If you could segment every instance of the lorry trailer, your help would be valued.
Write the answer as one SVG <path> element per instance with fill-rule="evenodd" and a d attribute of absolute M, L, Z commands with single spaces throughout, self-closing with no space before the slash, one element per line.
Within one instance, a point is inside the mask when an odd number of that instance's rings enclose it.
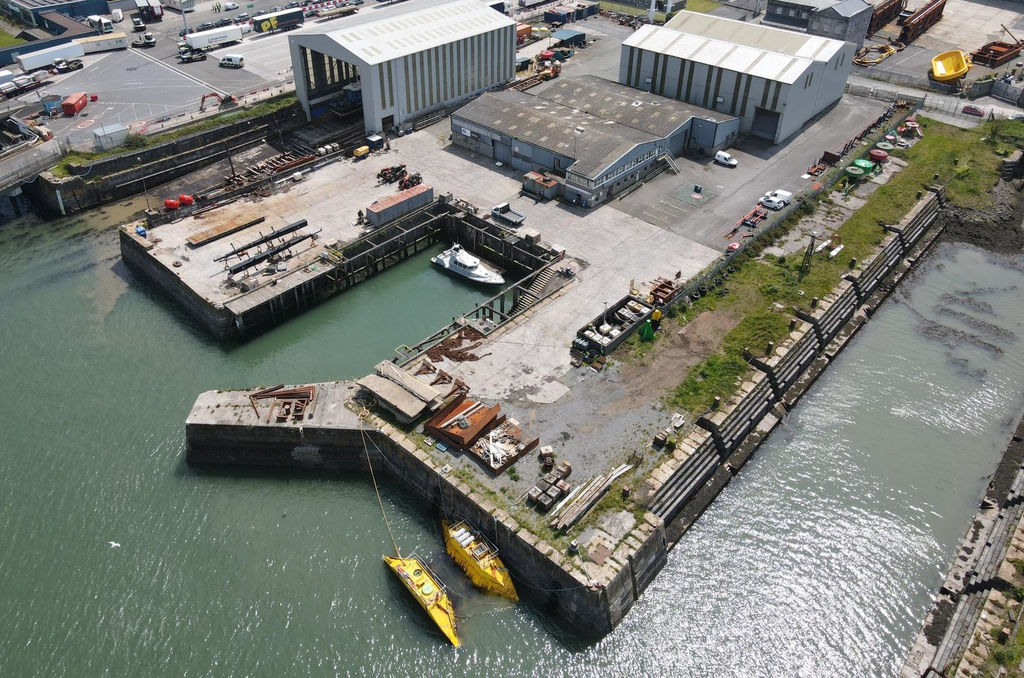
<path fill-rule="evenodd" d="M 108 34 L 76 39 L 73 42 L 81 45 L 85 54 L 122 49 L 127 49 L 129 46 L 129 41 L 127 35 L 123 32 L 114 32 Z"/>
<path fill-rule="evenodd" d="M 253 30 L 258 33 L 269 33 L 278 30 L 287 30 L 303 24 L 304 20 L 304 14 L 302 8 L 295 8 L 274 12 L 253 17 Z"/>
<path fill-rule="evenodd" d="M 82 57 L 85 53 L 82 45 L 74 42 L 65 44 L 43 49 L 19 55 L 15 59 L 23 71 L 27 73 L 34 70 L 51 67 L 57 58 L 74 59 Z"/>
<path fill-rule="evenodd" d="M 242 29 L 238 26 L 228 26 L 186 35 L 184 40 L 186 45 L 193 50 L 207 50 L 222 46 L 236 43 L 242 41 Z"/>

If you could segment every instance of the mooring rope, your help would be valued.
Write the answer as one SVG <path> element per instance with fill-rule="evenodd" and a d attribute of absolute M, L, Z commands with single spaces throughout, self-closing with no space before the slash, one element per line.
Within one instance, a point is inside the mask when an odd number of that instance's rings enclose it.
<path fill-rule="evenodd" d="M 395 549 L 395 552 L 398 558 L 402 557 L 395 538 L 383 504 L 376 479 L 375 474 L 366 443 L 364 427 L 359 428 L 362 442 L 366 456 L 375 492 L 382 514 L 384 521 Z M 364 407 L 358 415 L 358 419 L 362 422 L 370 413 L 368 409 Z"/>

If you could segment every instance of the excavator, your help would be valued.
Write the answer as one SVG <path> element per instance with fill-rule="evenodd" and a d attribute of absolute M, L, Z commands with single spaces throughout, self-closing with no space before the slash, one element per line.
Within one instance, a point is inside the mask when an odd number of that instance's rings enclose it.
<path fill-rule="evenodd" d="M 222 95 L 214 92 L 210 92 L 203 95 L 201 99 L 201 103 L 199 111 L 202 112 L 205 110 L 205 103 L 208 98 L 216 99 L 219 103 L 219 108 L 224 108 L 237 105 L 237 98 L 233 95 Z"/>

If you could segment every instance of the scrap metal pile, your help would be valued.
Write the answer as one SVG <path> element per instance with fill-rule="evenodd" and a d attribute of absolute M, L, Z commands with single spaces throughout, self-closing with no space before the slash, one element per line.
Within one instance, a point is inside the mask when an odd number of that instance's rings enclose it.
<path fill-rule="evenodd" d="M 285 422 L 291 419 L 294 423 L 312 418 L 317 390 L 316 386 L 305 386 L 286 389 L 283 384 L 254 392 L 250 394 L 249 399 L 258 419 L 263 420 L 259 407 L 258 401 L 271 399 L 271 404 L 265 419 L 266 423 L 277 422 Z"/>

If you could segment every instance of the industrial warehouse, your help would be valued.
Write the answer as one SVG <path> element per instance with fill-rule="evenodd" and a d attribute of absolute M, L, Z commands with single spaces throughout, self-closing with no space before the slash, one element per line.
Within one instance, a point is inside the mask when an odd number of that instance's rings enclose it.
<path fill-rule="evenodd" d="M 361 100 L 366 133 L 387 132 L 417 118 L 458 103 L 513 78 L 517 23 L 477 0 L 456 0 L 439 4 L 409 3 L 350 18 L 343 29 L 288 37 L 295 77 L 296 95 L 308 119 L 327 111 L 333 102 L 355 103 Z"/>
<path fill-rule="evenodd" d="M 780 144 L 840 99 L 848 76 L 855 47 L 846 42 L 697 13 L 682 11 L 663 27 L 643 26 L 623 42 L 619 76 L 621 83 L 741 118 L 739 131 Z"/>
<path fill-rule="evenodd" d="M 566 178 L 560 189 L 564 198 L 583 207 L 593 207 L 629 188 L 684 151 L 712 152 L 730 143 L 739 132 L 739 118 L 651 94 L 593 76 L 561 79 L 533 95 L 512 90 L 485 94 L 451 115 L 452 143 L 518 169 L 549 171 Z"/>

